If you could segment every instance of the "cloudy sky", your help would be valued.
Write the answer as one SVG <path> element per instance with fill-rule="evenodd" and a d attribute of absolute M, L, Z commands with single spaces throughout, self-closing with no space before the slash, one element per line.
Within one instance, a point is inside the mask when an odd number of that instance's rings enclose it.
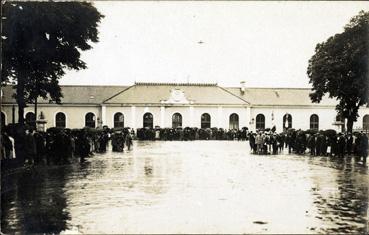
<path fill-rule="evenodd" d="M 215 82 L 224 86 L 238 86 L 240 81 L 245 81 L 248 87 L 309 87 L 306 71 L 308 60 L 313 55 L 316 44 L 325 40 L 336 33 L 342 32 L 345 24 L 361 10 L 369 10 L 369 2 L 252 2 L 248 1 L 224 2 L 167 2 L 153 1 L 133 2 L 125 1 L 103 2 L 93 2 L 97 9 L 105 16 L 100 25 L 100 42 L 93 45 L 93 49 L 82 53 L 82 59 L 88 64 L 88 69 L 81 71 L 68 71 L 60 84 L 119 85 L 129 85 L 137 81 L 144 82 Z"/>

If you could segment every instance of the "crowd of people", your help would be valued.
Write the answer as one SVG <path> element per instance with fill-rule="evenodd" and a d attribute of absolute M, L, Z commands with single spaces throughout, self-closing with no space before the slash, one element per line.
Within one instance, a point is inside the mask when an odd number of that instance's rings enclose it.
<path fill-rule="evenodd" d="M 196 128 L 186 127 L 184 128 L 143 128 L 137 129 L 137 138 L 140 140 L 167 140 L 171 141 L 173 140 L 177 140 L 181 141 L 182 140 L 186 141 L 191 140 L 247 140 L 247 128 L 245 127 L 239 130 L 233 129 L 229 129 L 229 130 L 221 128 Z"/>
<path fill-rule="evenodd" d="M 289 153 L 306 154 L 317 156 L 333 156 L 342 157 L 346 155 L 354 155 L 360 157 L 365 161 L 368 154 L 368 138 L 366 134 L 357 132 L 353 133 L 337 133 L 333 130 L 319 131 L 320 132 L 310 130 L 304 131 L 291 129 L 278 134 L 274 129 L 261 130 L 254 133 L 245 128 L 238 130 L 227 130 L 220 128 L 143 128 L 137 129 L 137 133 L 132 129 L 128 128 L 112 129 L 105 127 L 101 129 L 84 128 L 80 129 L 72 129 L 50 128 L 45 132 L 40 132 L 33 129 L 15 125 L 2 128 L 2 145 L 1 154 L 2 168 L 10 168 L 23 165 L 54 164 L 67 164 L 77 159 L 81 161 L 95 153 L 105 153 L 110 143 L 113 152 L 130 151 L 133 144 L 133 139 L 144 140 L 182 141 L 201 140 L 248 140 L 253 154 L 277 154 L 283 152 L 286 147 Z"/>
<path fill-rule="evenodd" d="M 135 134 L 126 128 L 124 129 L 112 130 L 105 128 L 100 130 L 88 128 L 78 129 L 49 128 L 46 132 L 35 131 L 34 128 L 26 128 L 19 126 L 9 126 L 2 129 L 2 146 L 1 153 L 2 169 L 13 168 L 26 165 L 57 165 L 68 164 L 78 159 L 83 162 L 88 157 L 96 153 L 102 153 L 106 152 L 111 139 L 112 151 L 123 152 L 125 143 L 129 151 L 132 145 L 132 134 Z"/>
<path fill-rule="evenodd" d="M 116 131 L 112 133 L 111 137 L 112 151 L 115 152 L 123 152 L 124 150 L 124 146 L 126 143 L 127 149 L 127 151 L 130 151 L 133 144 L 133 139 L 132 135 L 134 135 L 134 130 L 130 131 L 126 129 L 123 131 Z"/>
<path fill-rule="evenodd" d="M 365 163 L 368 152 L 368 136 L 362 132 L 348 133 L 337 133 L 333 130 L 329 130 L 316 132 L 311 130 L 305 131 L 292 129 L 282 133 L 278 133 L 270 131 L 257 131 L 256 133 L 250 132 L 249 135 L 249 142 L 251 150 L 255 154 L 277 154 L 282 152 L 284 148 L 288 148 L 288 153 L 305 154 L 309 154 L 315 156 L 323 156 L 344 157 L 345 155 L 361 157 Z"/>

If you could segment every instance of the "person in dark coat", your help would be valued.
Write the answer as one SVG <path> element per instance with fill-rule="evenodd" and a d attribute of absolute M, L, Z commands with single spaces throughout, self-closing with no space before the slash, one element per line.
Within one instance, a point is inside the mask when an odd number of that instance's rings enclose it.
<path fill-rule="evenodd" d="M 351 155 L 352 154 L 353 144 L 353 137 L 351 133 L 348 133 L 346 139 L 346 151 L 348 155 Z"/>
<path fill-rule="evenodd" d="M 321 147 L 321 152 L 323 156 L 326 156 L 327 155 L 328 141 L 329 141 L 327 136 L 323 135 L 322 136 L 321 142 L 322 140 Z"/>
<path fill-rule="evenodd" d="M 253 152 L 255 154 L 256 152 L 256 148 L 257 150 L 256 146 L 255 137 L 253 132 L 250 132 L 249 137 L 249 142 L 250 148 Z"/>
<path fill-rule="evenodd" d="M 50 165 L 52 161 L 52 157 L 55 150 L 54 145 L 55 147 L 54 141 L 55 143 L 55 138 L 51 132 L 47 132 L 46 137 L 46 164 L 49 165 Z"/>
<path fill-rule="evenodd" d="M 88 139 L 84 130 L 82 130 L 79 135 L 77 139 L 76 140 L 76 145 L 79 146 L 79 151 L 80 161 L 83 162 L 85 161 L 85 158 L 89 156 L 91 145 L 90 147 L 90 142 Z"/>
<path fill-rule="evenodd" d="M 100 153 L 104 153 L 106 152 L 106 148 L 108 143 L 108 135 L 105 131 L 103 132 L 102 132 L 99 138 L 99 151 Z"/>
<path fill-rule="evenodd" d="M 55 164 L 62 164 L 64 160 L 66 152 L 65 145 L 65 139 L 64 135 L 61 131 L 55 134 L 55 139 L 53 149 L 53 160 Z"/>
<path fill-rule="evenodd" d="M 111 137 L 111 139 L 112 151 L 115 152 L 117 151 L 117 133 L 113 133 Z"/>
<path fill-rule="evenodd" d="M 318 156 L 322 155 L 322 146 L 323 136 L 321 134 L 317 134 L 317 135 L 315 139 L 315 154 Z"/>
<path fill-rule="evenodd" d="M 63 140 L 65 148 L 65 150 L 63 152 L 62 160 L 63 164 L 69 164 L 72 158 L 73 154 L 73 147 L 72 138 L 71 134 L 67 131 L 63 130 L 62 132 Z"/>
<path fill-rule="evenodd" d="M 346 144 L 346 140 L 342 133 L 340 133 L 338 137 L 338 139 L 337 144 L 338 142 L 337 149 L 337 155 L 340 157 L 344 157 Z"/>
<path fill-rule="evenodd" d="M 117 133 L 116 141 L 117 145 L 117 152 L 123 152 L 124 148 L 124 143 L 125 141 L 123 133 L 119 132 L 121 133 Z"/>
<path fill-rule="evenodd" d="M 37 152 L 35 156 L 35 164 L 37 165 L 43 162 L 44 161 L 44 157 L 46 153 L 46 146 L 45 139 L 43 134 L 39 132 L 35 132 L 34 136 L 36 144 L 36 148 Z"/>
<path fill-rule="evenodd" d="M 127 150 L 130 151 L 132 144 L 133 146 L 132 138 L 131 134 L 128 132 L 125 139 L 126 140 Z"/>
<path fill-rule="evenodd" d="M 285 136 L 282 132 L 282 134 L 277 135 L 278 147 L 279 145 L 278 149 L 279 147 L 279 152 L 282 152 L 284 149 L 285 140 Z"/>
<path fill-rule="evenodd" d="M 274 155 L 278 153 L 278 146 L 277 135 L 274 133 L 271 137 L 271 141 L 270 139 L 272 146 L 272 151 Z"/>

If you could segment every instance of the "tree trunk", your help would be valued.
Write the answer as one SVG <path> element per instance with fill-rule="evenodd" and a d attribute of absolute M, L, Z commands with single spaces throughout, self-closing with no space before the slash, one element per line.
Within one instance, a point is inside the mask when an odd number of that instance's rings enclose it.
<path fill-rule="evenodd" d="M 24 73 L 20 71 L 19 76 L 17 82 L 16 95 L 16 99 L 18 106 L 18 122 L 20 125 L 24 125 L 24 109 L 26 106 L 24 91 L 25 80 L 26 78 Z"/>
<path fill-rule="evenodd" d="M 353 118 L 349 118 L 351 117 L 347 118 L 347 132 L 352 133 L 353 125 L 354 122 Z"/>
<path fill-rule="evenodd" d="M 35 121 L 34 126 L 35 124 L 34 128 L 38 127 L 37 126 L 37 122 L 36 124 L 37 120 L 37 98 L 36 96 L 34 103 L 34 109 L 35 117 Z"/>

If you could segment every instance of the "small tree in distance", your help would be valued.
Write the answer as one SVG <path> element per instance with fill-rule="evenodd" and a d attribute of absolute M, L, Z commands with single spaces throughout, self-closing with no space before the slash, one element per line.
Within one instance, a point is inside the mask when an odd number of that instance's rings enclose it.
<path fill-rule="evenodd" d="M 309 81 L 312 85 L 312 92 L 310 95 L 311 101 L 319 103 L 326 93 L 331 98 L 336 98 L 339 102 L 336 107 L 337 113 L 347 120 L 347 131 L 352 133 L 353 123 L 357 120 L 359 107 L 368 104 L 369 84 L 369 76 L 368 72 L 369 60 L 368 54 L 369 50 L 369 12 L 361 11 L 357 16 L 353 17 L 350 21 L 344 28 L 344 32 L 335 35 L 329 38 L 325 42 L 317 44 L 315 49 L 315 53 L 309 61 L 307 72 L 310 79 Z"/>
<path fill-rule="evenodd" d="M 97 10 L 92 4 L 84 2 L 5 2 L 3 5 L 3 13 L 2 58 L 3 65 L 2 74 L 2 84 L 7 81 L 11 80 L 15 81 L 15 96 L 18 106 L 18 123 L 24 124 L 24 110 L 27 102 L 35 102 L 38 97 L 49 97 L 52 101 L 59 103 L 62 96 L 58 81 L 65 73 L 65 69 L 73 69 L 78 70 L 86 68 L 86 64 L 80 59 L 80 51 L 91 49 L 90 42 L 98 42 L 98 35 L 97 26 L 103 16 Z"/>

